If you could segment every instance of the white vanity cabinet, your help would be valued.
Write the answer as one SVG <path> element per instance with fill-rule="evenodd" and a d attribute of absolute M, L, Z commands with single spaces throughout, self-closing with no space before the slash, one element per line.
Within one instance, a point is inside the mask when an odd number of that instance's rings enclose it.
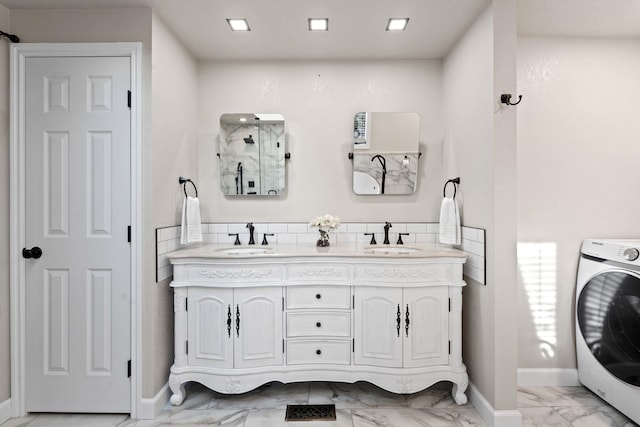
<path fill-rule="evenodd" d="M 354 360 L 355 365 L 365 365 L 395 367 L 423 367 L 448 364 L 450 339 L 449 332 L 449 287 L 435 286 L 433 287 L 401 288 L 381 287 L 357 287 L 354 291 L 354 315 L 355 319 Z"/>
<path fill-rule="evenodd" d="M 394 393 L 414 393 L 445 379 L 453 383 L 452 396 L 459 405 L 466 402 L 467 374 L 462 359 L 462 266 L 466 258 L 465 252 L 440 247 L 399 257 L 330 248 L 330 252 L 301 252 L 300 248 L 265 256 L 227 256 L 220 249 L 204 247 L 177 251 L 169 256 L 174 268 L 172 286 L 174 290 L 175 356 L 169 379 L 172 405 L 180 405 L 185 397 L 184 383 L 195 381 L 221 393 L 243 393 L 269 382 L 335 381 L 344 382 L 368 381 Z"/>

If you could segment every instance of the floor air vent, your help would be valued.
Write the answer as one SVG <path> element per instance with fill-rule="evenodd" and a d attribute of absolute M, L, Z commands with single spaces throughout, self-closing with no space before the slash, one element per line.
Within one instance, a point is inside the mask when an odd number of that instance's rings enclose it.
<path fill-rule="evenodd" d="M 336 417 L 335 404 L 327 404 L 325 405 L 287 405 L 285 417 L 285 421 L 335 421 Z"/>

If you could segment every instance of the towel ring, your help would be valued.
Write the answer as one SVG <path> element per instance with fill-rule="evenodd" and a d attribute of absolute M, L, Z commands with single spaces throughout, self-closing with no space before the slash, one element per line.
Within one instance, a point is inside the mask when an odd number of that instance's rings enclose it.
<path fill-rule="evenodd" d="M 450 179 L 447 181 L 446 182 L 443 189 L 443 197 L 446 197 L 446 193 L 447 185 L 450 183 L 452 183 L 454 188 L 454 192 L 453 196 L 454 200 L 457 192 L 457 184 L 461 183 L 460 182 L 460 178 L 458 177 L 457 177 L 453 179 Z"/>
<path fill-rule="evenodd" d="M 183 184 L 183 188 L 185 196 L 185 197 L 189 197 L 188 196 L 186 188 L 186 183 L 189 182 L 193 186 L 195 193 L 195 197 L 198 197 L 198 193 L 197 188 L 191 179 L 180 177 L 179 178 L 179 183 L 182 184 Z"/>

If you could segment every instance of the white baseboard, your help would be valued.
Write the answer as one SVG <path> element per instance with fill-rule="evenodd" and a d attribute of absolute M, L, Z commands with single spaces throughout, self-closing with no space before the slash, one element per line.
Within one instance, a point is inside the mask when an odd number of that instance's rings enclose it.
<path fill-rule="evenodd" d="M 0 403 L 0 424 L 1 424 L 8 420 L 12 417 L 12 408 L 11 399 L 8 399 Z"/>
<path fill-rule="evenodd" d="M 520 412 L 517 410 L 495 410 L 492 406 L 473 384 L 469 382 L 469 386 L 467 392 L 469 400 L 489 427 L 521 427 L 522 419 Z"/>
<path fill-rule="evenodd" d="M 138 409 L 137 418 L 139 419 L 146 420 L 155 419 L 156 417 L 168 402 L 171 394 L 168 383 L 167 382 L 153 398 L 143 398 Z"/>
<path fill-rule="evenodd" d="M 576 386 L 580 385 L 578 378 L 578 374 L 577 369 L 549 369 L 527 368 L 518 368 L 518 386 Z"/>

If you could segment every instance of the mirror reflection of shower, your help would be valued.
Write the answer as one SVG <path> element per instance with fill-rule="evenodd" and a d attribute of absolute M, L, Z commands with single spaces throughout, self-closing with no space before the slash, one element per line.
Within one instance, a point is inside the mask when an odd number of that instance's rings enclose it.
<path fill-rule="evenodd" d="M 236 175 L 235 179 L 236 185 L 236 194 L 242 194 L 244 193 L 243 182 L 243 169 L 242 162 L 239 162 L 236 171 Z"/>
<path fill-rule="evenodd" d="M 223 114 L 220 118 L 220 185 L 224 195 L 279 195 L 284 193 L 285 182 L 285 132 L 283 116 L 278 114 L 233 113 L 235 114 Z"/>

